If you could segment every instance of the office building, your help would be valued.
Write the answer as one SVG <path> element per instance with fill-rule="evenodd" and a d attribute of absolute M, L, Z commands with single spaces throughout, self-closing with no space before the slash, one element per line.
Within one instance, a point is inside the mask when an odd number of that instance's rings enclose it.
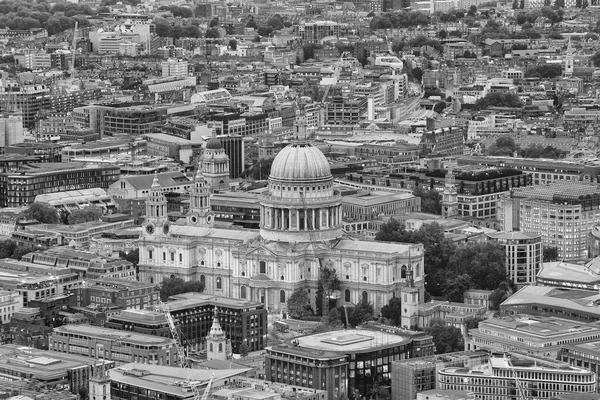
<path fill-rule="evenodd" d="M 450 367 L 467 368 L 474 367 L 485 364 L 489 361 L 489 353 L 484 351 L 466 351 L 464 352 L 457 352 L 393 361 L 391 366 L 392 386 L 391 390 L 392 394 L 392 400 L 414 400 L 419 393 L 437 388 L 437 372 L 442 369 Z"/>
<path fill-rule="evenodd" d="M 10 115 L 6 116 L 0 116 L 0 147 L 3 148 L 24 142 L 24 134 L 23 119 L 22 115 Z"/>
<path fill-rule="evenodd" d="M 34 202 L 37 195 L 41 194 L 72 190 L 99 188 L 105 189 L 119 178 L 120 171 L 119 167 L 111 165 L 93 166 L 78 162 L 70 163 L 33 163 L 22 166 L 19 170 L 0 174 L 0 207 L 17 207 L 29 205 Z"/>
<path fill-rule="evenodd" d="M 237 377 L 241 377 L 249 372 L 251 368 L 239 366 L 233 369 L 217 369 L 213 370 L 201 369 L 194 369 L 188 370 L 184 374 L 181 368 L 172 367 L 161 365 L 148 365 L 140 363 L 127 364 L 108 370 L 108 379 L 106 385 L 110 387 L 110 395 L 112 400 L 131 400 L 134 396 L 139 400 L 171 399 L 176 400 L 194 400 L 195 396 L 194 390 L 190 385 L 195 385 L 199 393 L 203 394 L 210 380 L 212 389 L 220 388 L 227 383 L 237 384 Z"/>
<path fill-rule="evenodd" d="M 600 320 L 600 312 L 595 305 L 600 299 L 596 291 L 580 289 L 584 285 L 576 285 L 577 289 L 563 286 L 538 286 L 530 285 L 522 288 L 506 300 L 500 306 L 500 312 L 504 315 L 511 315 L 524 314 L 548 317 L 556 317 L 585 322 L 592 322 Z M 573 275 L 575 280 L 586 272 L 581 270 L 577 272 L 570 268 L 563 266 L 557 268 L 565 268 L 557 276 L 557 278 Z M 545 284 L 541 281 L 538 285 Z"/>
<path fill-rule="evenodd" d="M 188 70 L 189 64 L 187 61 L 176 59 L 169 59 L 161 63 L 162 73 L 162 77 L 179 76 L 188 76 Z"/>
<path fill-rule="evenodd" d="M 87 388 L 92 368 L 103 363 L 107 369 L 114 367 L 114 362 L 103 360 L 90 361 L 88 357 L 32 348 L 15 344 L 3 344 L 0 348 L 0 369 L 3 375 L 3 381 L 20 380 L 27 379 L 38 382 L 39 385 L 51 387 L 64 385 L 70 393 L 78 394 L 81 388 Z"/>
<path fill-rule="evenodd" d="M 50 89 L 44 85 L 23 85 L 19 83 L 1 80 L 3 82 L 0 86 L 0 113 L 21 114 L 22 122 L 22 127 L 27 129 L 32 127 L 37 113 L 48 109 L 49 103 L 49 97 Z M 9 117 L 8 120 L 16 121 Z"/>
<path fill-rule="evenodd" d="M 571 181 L 558 181 L 550 184 L 513 189 L 509 198 L 504 199 L 498 207 L 504 208 L 501 222 L 505 231 L 516 230 L 523 232 L 535 232 L 541 234 L 543 247 L 557 247 L 559 258 L 565 260 L 586 258 L 588 235 L 600 220 L 600 185 L 596 183 Z"/>
<path fill-rule="evenodd" d="M 9 323 L 12 317 L 16 312 L 20 311 L 23 306 L 23 298 L 18 292 L 14 291 L 0 290 L 0 325 Z"/>
<path fill-rule="evenodd" d="M 572 367 L 581 368 L 588 370 L 595 374 L 597 378 L 597 389 L 600 388 L 600 365 L 598 360 L 600 360 L 600 341 L 592 341 L 585 343 L 577 343 L 565 344 L 558 353 L 557 359 L 572 366 Z"/>
<path fill-rule="evenodd" d="M 110 307 L 124 309 L 131 309 L 140 310 L 158 304 L 159 300 L 159 292 L 155 286 L 146 284 L 141 282 L 106 278 L 101 280 L 93 279 L 89 279 L 80 285 L 71 289 L 70 305 L 76 307 L 106 308 Z"/>
<path fill-rule="evenodd" d="M 470 338 L 466 345 L 466 350 L 487 350 L 495 352 L 519 352 L 537 356 L 555 358 L 558 352 L 564 344 L 582 342 L 597 341 L 600 337 L 600 327 L 594 323 L 585 323 L 554 317 L 518 315 L 486 319 L 479 322 L 479 327 L 469 331 Z"/>
<path fill-rule="evenodd" d="M 211 196 L 211 210 L 214 215 L 215 221 L 239 226 L 252 229 L 258 229 L 260 224 L 260 195 L 256 193 L 242 192 L 226 192 L 224 193 L 216 193 Z"/>
<path fill-rule="evenodd" d="M 375 219 L 382 215 L 390 215 L 421 211 L 421 198 L 408 193 L 394 193 L 382 191 L 356 191 L 355 193 L 346 195 L 342 197 L 342 207 L 343 217 L 345 221 L 366 221 Z"/>
<path fill-rule="evenodd" d="M 575 394 L 596 393 L 596 378 L 594 372 L 581 368 L 573 367 L 561 362 L 514 354 L 503 356 L 491 356 L 489 363 L 478 367 L 466 368 L 448 367 L 438 371 L 439 390 L 455 390 L 473 392 L 476 398 L 483 400 L 508 400 L 516 398 L 551 398 L 563 394 Z"/>
<path fill-rule="evenodd" d="M 509 278 L 517 285 L 535 284 L 536 277 L 541 268 L 543 257 L 543 253 L 541 235 L 535 233 L 519 232 L 499 232 L 486 234 L 489 239 L 503 247 L 506 255 L 506 272 Z"/>
<path fill-rule="evenodd" d="M 165 305 L 170 312 L 175 322 L 190 345 L 194 347 L 201 347 L 212 326 L 215 310 L 218 309 L 220 325 L 227 339 L 231 341 L 232 352 L 239 353 L 239 346 L 244 342 L 248 345 L 251 351 L 263 350 L 266 344 L 265 338 L 268 331 L 267 320 L 267 311 L 263 303 L 253 301 L 232 299 L 226 297 L 196 293 L 187 293 L 174 296 Z M 114 317 L 112 322 L 119 321 L 119 317 Z M 159 311 L 158 306 L 154 309 Z"/>
<path fill-rule="evenodd" d="M 137 362 L 144 364 L 173 366 L 178 365 L 176 345 L 174 339 L 128 332 L 115 334 L 115 330 L 83 324 L 67 324 L 54 329 L 49 341 L 50 350 L 64 353 L 84 355 L 92 358 L 103 359 L 114 361 L 119 365 L 124 363 Z"/>
<path fill-rule="evenodd" d="M 433 355 L 433 343 L 428 335 L 422 334 L 414 336 L 400 331 L 395 334 L 367 329 L 328 332 L 299 337 L 281 345 L 277 345 L 267 348 L 265 366 L 266 380 L 282 383 L 326 390 L 329 398 L 333 399 L 345 393 L 351 393 L 356 389 L 362 396 L 367 395 L 376 382 L 383 386 L 391 385 L 392 363 L 397 360 L 413 357 L 418 351 L 422 355 Z"/>
<path fill-rule="evenodd" d="M 326 37 L 339 37 L 347 34 L 350 25 L 331 21 L 317 21 L 315 22 L 306 22 L 299 25 L 298 30 L 300 36 L 304 42 L 311 43 L 317 43 Z"/>

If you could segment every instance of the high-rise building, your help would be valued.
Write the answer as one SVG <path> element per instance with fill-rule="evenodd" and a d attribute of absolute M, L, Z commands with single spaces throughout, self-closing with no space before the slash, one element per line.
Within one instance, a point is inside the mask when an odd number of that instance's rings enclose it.
<path fill-rule="evenodd" d="M 187 76 L 188 72 L 189 63 L 185 60 L 173 59 L 169 59 L 161 63 L 162 71 L 162 77 L 179 76 Z"/>
<path fill-rule="evenodd" d="M 600 221 L 600 184 L 596 183 L 572 181 L 560 181 L 544 185 L 517 188 L 513 188 L 510 196 L 499 201 L 498 208 L 500 221 L 505 231 L 518 230 L 522 232 L 535 232 L 541 234 L 542 244 L 546 247 L 557 247 L 559 259 L 578 259 L 587 258 L 587 245 L 588 235 Z"/>
<path fill-rule="evenodd" d="M 24 139 L 23 116 L 19 114 L 15 115 L 11 115 L 0 117 L 0 147 L 5 147 L 13 145 L 20 143 L 23 143 Z"/>
<path fill-rule="evenodd" d="M 518 285 L 522 285 L 535 284 L 537 275 L 541 268 L 543 257 L 543 252 L 541 235 L 536 233 L 518 232 L 499 232 L 487 234 L 489 238 L 503 247 L 506 255 L 506 271 L 508 278 Z"/>

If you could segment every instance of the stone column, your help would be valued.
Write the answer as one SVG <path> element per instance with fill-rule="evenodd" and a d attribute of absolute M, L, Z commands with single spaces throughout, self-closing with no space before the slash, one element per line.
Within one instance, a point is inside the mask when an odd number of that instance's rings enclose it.
<path fill-rule="evenodd" d="M 311 228 L 314 230 L 318 229 L 316 227 L 315 209 L 311 209 L 311 217 L 312 223 Z"/>

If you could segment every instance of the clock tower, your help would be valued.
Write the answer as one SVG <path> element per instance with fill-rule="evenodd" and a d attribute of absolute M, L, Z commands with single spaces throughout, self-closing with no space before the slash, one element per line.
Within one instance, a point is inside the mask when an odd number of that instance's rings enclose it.
<path fill-rule="evenodd" d="M 210 208 L 210 195 L 205 180 L 199 165 L 190 196 L 190 203 L 189 210 L 186 217 L 186 224 L 195 226 L 210 227 L 214 225 L 214 216 Z"/>
<path fill-rule="evenodd" d="M 161 188 L 157 174 L 155 174 L 149 195 L 146 201 L 146 220 L 143 227 L 144 231 L 144 235 L 156 237 L 162 235 L 168 235 L 170 230 L 167 213 L 167 202 Z"/>

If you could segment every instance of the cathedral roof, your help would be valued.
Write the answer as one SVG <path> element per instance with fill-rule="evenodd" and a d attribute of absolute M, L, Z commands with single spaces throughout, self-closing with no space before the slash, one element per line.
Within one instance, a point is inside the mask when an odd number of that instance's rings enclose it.
<path fill-rule="evenodd" d="M 323 153 L 317 148 L 311 144 L 306 142 L 296 142 L 289 145 L 279 152 L 272 164 L 270 175 L 270 179 L 294 181 L 298 180 L 309 181 L 315 180 L 332 179 L 331 171 L 329 163 Z"/>
<path fill-rule="evenodd" d="M 223 148 L 223 146 L 220 140 L 214 137 L 213 137 L 209 139 L 206 144 L 206 149 L 212 149 L 214 150 Z"/>

